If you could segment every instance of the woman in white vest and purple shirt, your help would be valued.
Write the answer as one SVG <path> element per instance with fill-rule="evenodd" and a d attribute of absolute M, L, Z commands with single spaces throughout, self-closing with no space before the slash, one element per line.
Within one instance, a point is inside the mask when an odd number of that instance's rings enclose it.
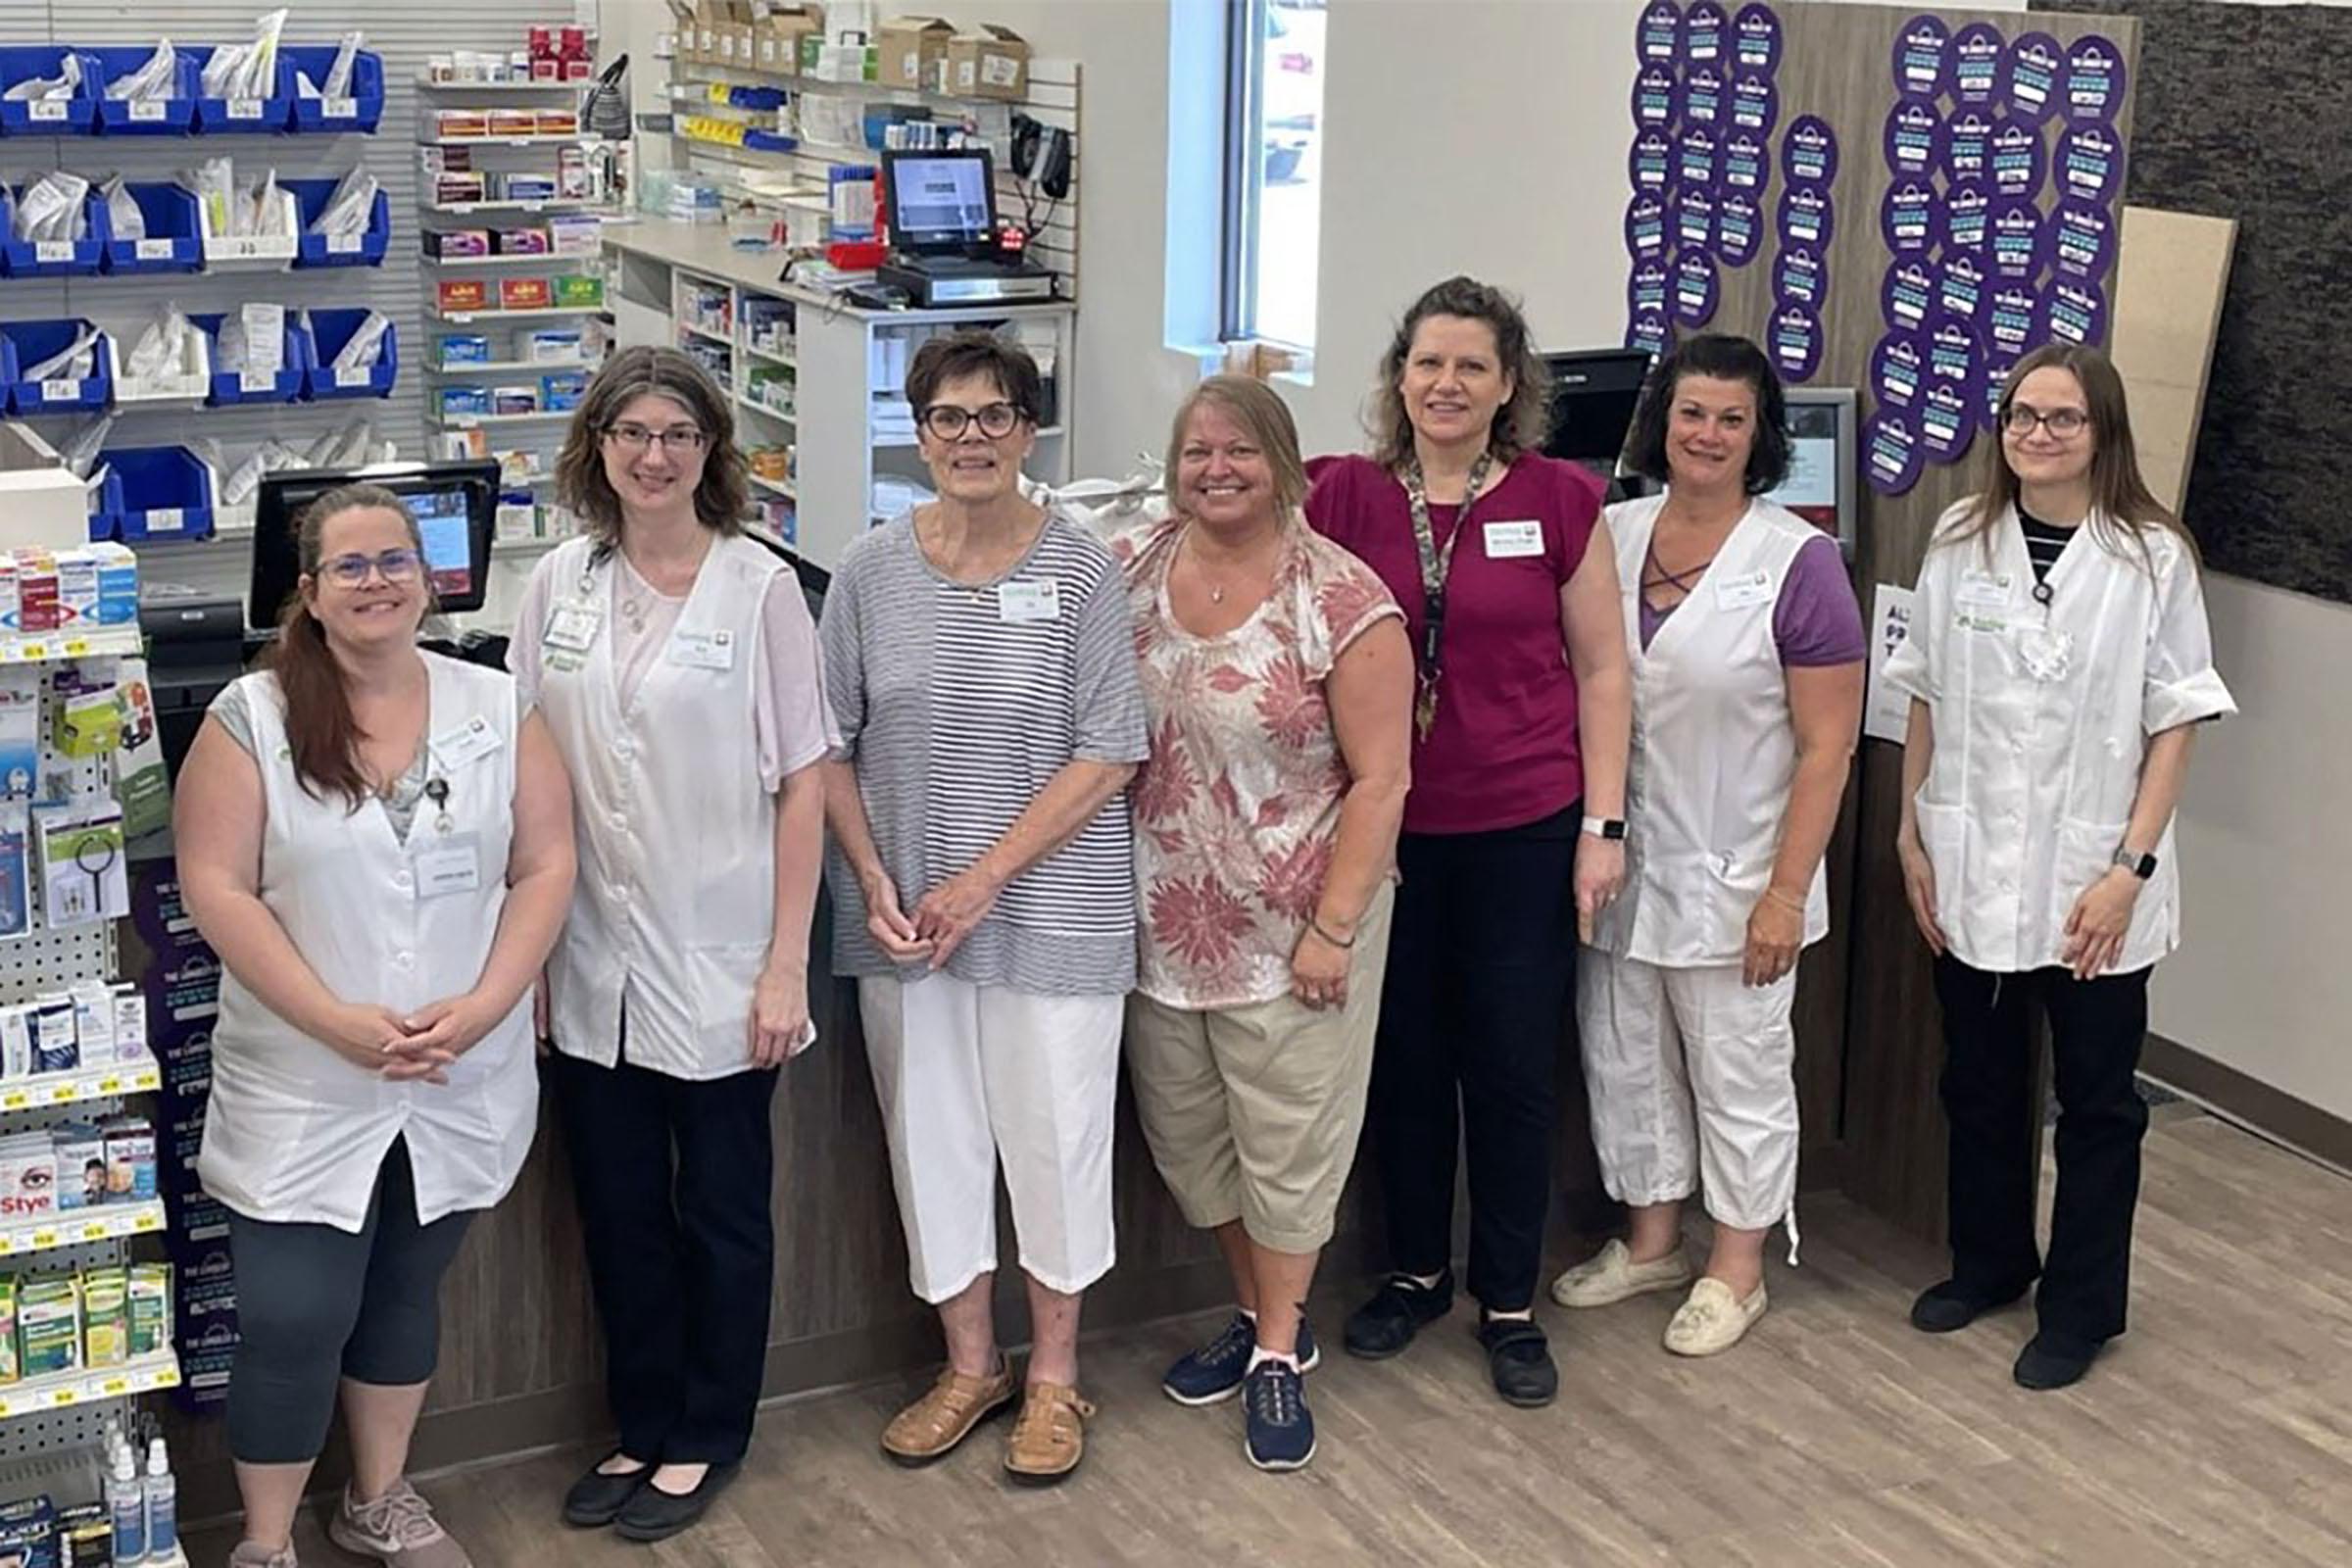
<path fill-rule="evenodd" d="M 1744 338 L 1712 333 L 1689 340 L 1655 367 L 1636 421 L 1632 459 L 1665 493 L 1610 508 L 1634 678 L 1627 876 L 1622 897 L 1601 911 L 1575 991 L 1594 1139 L 1607 1191 L 1631 1208 L 1631 1232 L 1554 1282 L 1554 1298 L 1571 1307 L 1598 1307 L 1648 1292 L 1690 1290 L 1663 1333 L 1667 1350 L 1698 1357 L 1731 1348 L 1765 1311 L 1764 1248 L 1771 1226 L 1786 1226 L 1793 1260 L 1799 1125 L 1791 1012 L 1798 954 L 1829 930 L 1822 862 L 1844 790 L 1862 708 L 1866 638 L 1837 540 L 1765 497 L 1785 480 L 1790 460 L 1783 392 L 1766 355 Z M 1712 1250 L 1695 1285 L 1682 1249 L 1682 1203 L 1697 1193 L 1714 1223 Z"/>

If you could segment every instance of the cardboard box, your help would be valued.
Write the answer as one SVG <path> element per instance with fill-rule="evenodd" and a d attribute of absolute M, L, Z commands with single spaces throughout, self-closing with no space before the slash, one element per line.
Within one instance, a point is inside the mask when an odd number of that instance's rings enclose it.
<path fill-rule="evenodd" d="M 762 26 L 759 70 L 781 74 L 799 74 L 803 38 L 814 37 L 821 41 L 824 31 L 824 15 L 822 6 L 811 4 L 775 5 Z"/>
<path fill-rule="evenodd" d="M 1030 45 L 1010 28 L 996 24 L 984 24 L 979 30 L 956 34 L 947 47 L 948 91 L 956 95 L 1017 100 L 1026 98 Z"/>
<path fill-rule="evenodd" d="M 957 36 L 955 25 L 944 19 L 920 15 L 895 18 L 883 23 L 876 35 L 878 58 L 876 80 L 886 86 L 920 89 L 931 85 L 935 79 L 934 65 L 948 56 L 951 40 Z"/>

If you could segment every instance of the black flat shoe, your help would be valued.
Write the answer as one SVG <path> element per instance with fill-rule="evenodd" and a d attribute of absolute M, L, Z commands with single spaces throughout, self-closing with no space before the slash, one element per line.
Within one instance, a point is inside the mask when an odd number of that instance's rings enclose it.
<path fill-rule="evenodd" d="M 2013 1367 L 2013 1378 L 2020 1387 L 2039 1393 L 2066 1388 L 2082 1380 L 2101 1349 L 2100 1344 L 2043 1330 L 2035 1335 L 2021 1351 Z"/>
<path fill-rule="evenodd" d="M 2023 1298 L 2023 1289 L 1999 1295 L 1988 1296 L 1966 1290 L 1953 1281 L 1946 1280 L 1929 1288 L 1916 1298 L 1910 1310 L 1910 1321 L 1915 1328 L 1928 1333 L 1949 1333 L 1967 1327 L 1983 1314 L 2008 1305 Z"/>
<path fill-rule="evenodd" d="M 1421 1327 L 1447 1314 L 1452 1304 L 1453 1280 L 1449 1269 L 1442 1271 L 1435 1285 L 1421 1286 L 1408 1275 L 1393 1274 L 1348 1318 L 1344 1331 L 1344 1347 L 1350 1354 L 1367 1359 L 1381 1359 L 1396 1355 L 1407 1348 Z"/>
<path fill-rule="evenodd" d="M 612 1524 L 652 1475 L 654 1466 L 648 1465 L 638 1470 L 622 1474 L 607 1474 L 593 1467 L 569 1488 L 564 1502 L 563 1517 L 567 1524 L 579 1528 L 601 1528 Z M 601 1465 L 618 1454 L 598 1461 Z"/>
<path fill-rule="evenodd" d="M 740 1470 L 739 1463 L 711 1464 L 701 1483 L 691 1493 L 680 1494 L 667 1494 L 649 1482 L 633 1495 L 614 1520 L 615 1534 L 634 1542 L 651 1543 L 668 1539 L 692 1527 Z"/>
<path fill-rule="evenodd" d="M 1544 1330 L 1530 1319 L 1494 1318 L 1483 1315 L 1475 1333 L 1489 1356 L 1491 1376 L 1497 1394 L 1509 1404 L 1521 1407 L 1538 1407 L 1549 1404 L 1557 1395 L 1558 1376 Z"/>

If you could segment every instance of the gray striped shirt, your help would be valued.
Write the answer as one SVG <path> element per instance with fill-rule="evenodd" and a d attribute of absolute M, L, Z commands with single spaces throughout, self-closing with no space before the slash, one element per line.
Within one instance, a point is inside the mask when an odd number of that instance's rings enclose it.
<path fill-rule="evenodd" d="M 826 691 L 883 861 L 909 915 L 925 893 L 985 855 L 1056 773 L 1072 760 L 1134 763 L 1148 756 L 1148 730 L 1125 591 L 1110 552 L 1076 520 L 1052 513 L 1027 558 L 997 581 L 977 586 L 951 581 L 922 555 L 909 514 L 861 536 L 844 555 L 827 593 L 820 632 Z M 1123 794 L 1065 845 L 1009 882 L 987 916 L 950 959 L 946 971 L 967 982 L 1050 995 L 1122 994 L 1134 985 L 1136 922 L 1130 817 Z M 856 877 L 836 849 L 831 856 L 836 973 L 860 976 L 899 973 L 871 941 Z"/>

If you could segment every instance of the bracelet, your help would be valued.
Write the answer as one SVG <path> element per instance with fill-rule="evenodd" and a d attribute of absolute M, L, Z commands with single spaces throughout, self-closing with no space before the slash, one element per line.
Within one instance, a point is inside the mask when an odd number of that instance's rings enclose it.
<path fill-rule="evenodd" d="M 1776 886 L 1768 886 L 1763 896 L 1784 907 L 1799 913 L 1805 912 L 1808 904 L 1804 898 L 1788 894 Z"/>
<path fill-rule="evenodd" d="M 1352 934 L 1344 940 L 1334 935 L 1324 927 L 1318 916 L 1309 915 L 1309 927 L 1317 936 L 1329 944 L 1344 951 L 1352 949 L 1356 937 Z"/>

